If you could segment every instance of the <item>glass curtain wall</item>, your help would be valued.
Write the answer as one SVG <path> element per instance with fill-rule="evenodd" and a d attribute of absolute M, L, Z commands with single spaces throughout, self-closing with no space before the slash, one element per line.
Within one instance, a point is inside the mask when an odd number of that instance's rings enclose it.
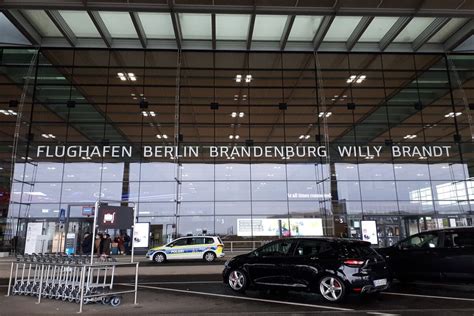
<path fill-rule="evenodd" d="M 20 128 L 9 209 L 8 239 L 18 234 L 20 246 L 25 237 L 28 223 L 42 221 L 48 251 L 57 248 L 58 217 L 61 209 L 67 210 L 73 226 L 80 231 L 90 229 L 91 218 L 83 210 L 99 199 L 119 204 L 135 203 L 139 221 L 151 223 L 152 243 L 158 244 L 178 236 L 193 234 L 218 234 L 226 241 L 263 241 L 281 236 L 324 235 L 363 238 L 365 222 L 376 221 L 377 244 L 381 246 L 392 244 L 402 237 L 426 229 L 472 224 L 473 186 L 471 178 L 473 163 L 471 115 L 469 105 L 473 103 L 473 55 L 405 54 L 378 54 L 227 52 L 41 49 L 30 76 L 18 74 L 28 72 L 34 52 L 20 49 L 3 49 L 1 64 L 3 80 L 0 105 L 8 111 L 9 100 L 19 98 L 9 94 L 8 86 L 22 91 L 26 76 L 32 79 L 22 110 L 24 124 Z M 212 146 L 221 149 L 289 146 L 321 150 L 321 155 L 309 156 L 238 157 L 226 151 L 213 156 L 209 153 Z M 116 155 L 77 154 L 67 150 L 79 146 L 118 147 Z M 0 115 L 5 134 L 10 134 L 17 117 Z M 143 151 L 145 146 L 177 146 L 172 151 L 150 154 Z M 439 157 L 412 151 L 423 146 L 445 150 Z M 198 158 L 186 152 L 199 146 Z M 395 149 L 407 148 L 402 156 Z"/>

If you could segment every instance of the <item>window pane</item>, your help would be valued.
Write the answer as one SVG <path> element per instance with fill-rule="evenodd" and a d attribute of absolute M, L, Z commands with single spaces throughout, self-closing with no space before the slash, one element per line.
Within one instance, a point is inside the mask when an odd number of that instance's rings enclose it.
<path fill-rule="evenodd" d="M 43 10 L 22 10 L 22 12 L 27 18 L 35 27 L 35 28 L 39 30 L 42 36 L 49 37 L 63 37 L 61 33 L 58 29 Z"/>
<path fill-rule="evenodd" d="M 429 43 L 442 43 L 446 41 L 449 37 L 451 35 L 457 30 L 462 27 L 462 25 L 466 23 L 468 20 L 468 18 L 452 18 L 446 25 L 441 28 L 441 30 L 436 33 L 428 42 Z"/>
<path fill-rule="evenodd" d="M 395 23 L 399 19 L 396 17 L 375 17 L 360 38 L 358 42 L 379 42 L 385 35 Z"/>
<path fill-rule="evenodd" d="M 394 42 L 412 42 L 435 20 L 435 18 L 425 17 L 414 17 L 408 24 L 400 33 L 395 39 Z"/>
<path fill-rule="evenodd" d="M 287 18 L 287 16 L 271 15 L 257 15 L 256 17 L 252 39 L 252 40 L 273 41 L 280 41 L 283 31 Z"/>
<path fill-rule="evenodd" d="M 138 14 L 144 30 L 145 34 L 148 39 L 174 39 L 175 35 L 170 14 L 168 13 L 158 13 L 140 12 Z"/>
<path fill-rule="evenodd" d="M 331 25 L 323 41 L 333 41 L 346 42 L 349 37 L 358 24 L 362 17 L 336 16 Z"/>
<path fill-rule="evenodd" d="M 248 35 L 248 30 L 250 19 L 250 15 L 238 14 L 216 14 L 216 40 L 246 40 Z"/>
<path fill-rule="evenodd" d="M 114 38 L 138 38 L 138 35 L 136 33 L 135 28 L 128 12 L 98 12 L 111 36 Z"/>
<path fill-rule="evenodd" d="M 73 32 L 77 37 L 88 37 L 99 38 L 100 36 L 97 30 L 92 21 L 86 12 L 82 11 L 59 11 L 61 15 L 64 19 Z"/>
<path fill-rule="evenodd" d="M 296 16 L 290 34 L 288 38 L 289 41 L 312 41 L 317 31 L 322 20 L 322 16 Z"/>
<path fill-rule="evenodd" d="M 204 39 L 208 40 L 212 38 L 211 15 L 209 14 L 180 13 L 179 16 L 182 34 L 183 34 L 183 39 Z"/>

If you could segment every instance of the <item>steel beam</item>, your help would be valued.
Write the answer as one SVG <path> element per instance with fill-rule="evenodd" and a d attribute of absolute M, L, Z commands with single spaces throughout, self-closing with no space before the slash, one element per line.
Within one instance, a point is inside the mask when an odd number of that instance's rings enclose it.
<path fill-rule="evenodd" d="M 450 18 L 437 18 L 413 41 L 412 46 L 414 51 L 418 51 L 421 47 L 443 27 L 449 22 Z"/>
<path fill-rule="evenodd" d="M 53 0 L 23 1 L 10 0 L 3 0 L 1 7 L 11 9 L 24 9 L 79 10 L 108 11 L 161 12 L 170 12 L 169 5 L 156 2 L 129 3 L 125 6 L 120 2 L 109 2 L 101 1 L 96 2 L 76 0 L 77 1 Z M 181 13 L 221 13 L 250 14 L 254 13 L 259 14 L 302 15 L 334 15 L 336 11 L 332 6 L 276 6 L 230 5 L 212 5 L 197 0 L 192 4 L 173 4 L 174 12 Z M 337 10 L 338 15 L 351 16 L 414 16 L 437 17 L 474 17 L 474 10 L 468 6 L 467 1 L 465 6 L 456 9 L 436 8 L 418 8 L 415 6 L 408 8 L 372 7 L 340 6 Z"/>
<path fill-rule="evenodd" d="M 137 12 L 129 12 L 131 19 L 142 46 L 142 47 L 146 49 L 147 47 L 147 40 L 145 32 L 142 25 L 141 21 Z"/>
<path fill-rule="evenodd" d="M 349 37 L 346 43 L 347 50 L 350 51 L 352 50 L 359 39 L 365 31 L 372 21 L 374 17 L 372 17 L 364 16 L 360 21 L 354 30 Z"/>
<path fill-rule="evenodd" d="M 286 46 L 289 36 L 291 32 L 292 27 L 296 17 L 295 15 L 290 15 L 292 16 L 288 16 L 280 41 L 280 50 L 284 50 Z"/>
<path fill-rule="evenodd" d="M 330 16 L 325 16 L 321 22 L 319 27 L 313 39 L 313 46 L 314 52 L 318 50 L 332 23 L 335 17 L 336 16 L 332 15 Z"/>
<path fill-rule="evenodd" d="M 9 10 L 3 10 L 2 12 L 13 25 L 33 44 L 31 45 L 37 46 L 41 45 L 42 41 L 42 37 L 30 23 L 21 13 L 20 11 L 15 9 Z"/>
<path fill-rule="evenodd" d="M 74 33 L 57 10 L 46 10 L 45 11 L 48 16 L 56 26 L 64 37 L 72 47 L 76 47 L 77 43 L 77 38 Z"/>
<path fill-rule="evenodd" d="M 251 48 L 252 41 L 254 28 L 255 23 L 256 15 L 255 13 L 252 13 L 251 18 L 249 24 L 247 39 L 246 48 L 248 50 L 252 49 Z"/>
<path fill-rule="evenodd" d="M 215 50 L 216 50 L 217 45 L 216 42 L 216 14 L 213 13 L 211 16 L 211 20 L 212 38 L 212 49 Z"/>
<path fill-rule="evenodd" d="M 88 10 L 87 12 L 92 21 L 99 33 L 102 39 L 107 47 L 110 48 L 112 47 L 112 38 L 101 17 L 100 16 L 99 12 L 95 11 L 90 11 Z"/>
<path fill-rule="evenodd" d="M 468 38 L 472 35 L 474 34 L 474 20 L 470 19 L 467 23 L 447 39 L 446 41 L 443 45 L 444 49 L 449 52 L 453 50 Z"/>
<path fill-rule="evenodd" d="M 400 17 L 385 35 L 381 40 L 379 43 L 380 50 L 383 51 L 387 48 L 412 19 L 412 17 Z"/>

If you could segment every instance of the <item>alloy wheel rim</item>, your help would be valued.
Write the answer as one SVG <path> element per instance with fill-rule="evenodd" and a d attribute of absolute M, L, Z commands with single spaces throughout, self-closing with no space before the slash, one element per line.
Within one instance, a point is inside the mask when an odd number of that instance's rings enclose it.
<path fill-rule="evenodd" d="M 155 261 L 160 263 L 164 261 L 164 256 L 161 254 L 157 254 L 155 258 Z"/>
<path fill-rule="evenodd" d="M 321 280 L 320 285 L 320 291 L 324 298 L 330 301 L 336 301 L 342 296 L 343 290 L 342 284 L 335 278 L 333 277 L 326 277 Z"/>
<path fill-rule="evenodd" d="M 245 277 L 242 272 L 235 270 L 231 272 L 231 273 L 229 276 L 229 284 L 233 290 L 239 290 L 243 288 L 245 281 Z"/>
<path fill-rule="evenodd" d="M 211 253 L 207 253 L 205 257 L 207 261 L 213 261 L 214 259 L 214 255 Z"/>

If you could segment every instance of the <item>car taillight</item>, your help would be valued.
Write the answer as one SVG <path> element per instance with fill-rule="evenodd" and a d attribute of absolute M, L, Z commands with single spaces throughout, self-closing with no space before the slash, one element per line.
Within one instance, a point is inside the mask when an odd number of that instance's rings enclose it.
<path fill-rule="evenodd" d="M 363 266 L 365 262 L 364 260 L 352 259 L 346 259 L 348 260 L 344 260 L 344 264 L 351 267 L 359 267 Z"/>

